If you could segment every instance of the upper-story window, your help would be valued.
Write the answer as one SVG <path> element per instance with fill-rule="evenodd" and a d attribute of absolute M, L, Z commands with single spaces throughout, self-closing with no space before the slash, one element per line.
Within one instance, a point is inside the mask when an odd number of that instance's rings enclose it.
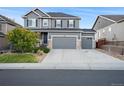
<path fill-rule="evenodd" d="M 36 27 L 36 19 L 28 19 L 28 27 Z"/>
<path fill-rule="evenodd" d="M 61 28 L 61 20 L 56 20 L 56 28 Z"/>
<path fill-rule="evenodd" d="M 69 28 L 73 28 L 74 26 L 74 20 L 69 20 Z"/>
<path fill-rule="evenodd" d="M 43 19 L 43 27 L 47 27 L 48 25 L 48 19 Z"/>

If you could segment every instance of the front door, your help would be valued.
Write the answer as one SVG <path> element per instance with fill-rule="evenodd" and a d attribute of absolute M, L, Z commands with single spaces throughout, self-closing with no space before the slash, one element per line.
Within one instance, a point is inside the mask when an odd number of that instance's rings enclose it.
<path fill-rule="evenodd" d="M 48 33 L 46 32 L 44 33 L 43 34 L 43 44 L 47 44 L 48 42 Z"/>

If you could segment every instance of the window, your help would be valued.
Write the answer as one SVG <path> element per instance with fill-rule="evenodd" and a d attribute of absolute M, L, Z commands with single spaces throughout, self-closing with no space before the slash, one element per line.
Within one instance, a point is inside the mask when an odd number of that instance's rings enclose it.
<path fill-rule="evenodd" d="M 73 28 L 74 26 L 74 20 L 69 20 L 69 28 Z"/>
<path fill-rule="evenodd" d="M 48 19 L 43 19 L 43 27 L 47 27 L 48 25 Z"/>
<path fill-rule="evenodd" d="M 61 28 L 61 20 L 56 20 L 56 28 Z"/>
<path fill-rule="evenodd" d="M 28 19 L 28 27 L 36 27 L 36 19 Z"/>
<path fill-rule="evenodd" d="M 2 29 L 2 24 L 0 24 L 0 32 Z"/>

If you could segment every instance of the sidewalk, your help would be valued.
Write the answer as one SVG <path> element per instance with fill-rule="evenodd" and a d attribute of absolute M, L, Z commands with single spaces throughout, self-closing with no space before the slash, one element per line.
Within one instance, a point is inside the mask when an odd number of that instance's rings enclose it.
<path fill-rule="evenodd" d="M 8 64 L 7 63 L 5 64 L 0 64 L 0 69 L 73 69 L 77 70 L 75 69 L 80 70 L 124 70 L 124 65 L 118 64 L 120 65 L 114 64 L 105 64 L 101 65 L 97 64 L 88 64 L 90 65 L 86 64 L 81 64 L 83 65 L 79 64 L 81 65 L 69 64 L 71 65 L 67 64 L 66 63 L 66 67 L 63 63 L 63 65 L 57 64 L 56 65 L 54 64 L 50 65 L 52 64 L 43 64 L 43 65 L 40 63 L 14 63 L 10 64 L 12 63 Z"/>

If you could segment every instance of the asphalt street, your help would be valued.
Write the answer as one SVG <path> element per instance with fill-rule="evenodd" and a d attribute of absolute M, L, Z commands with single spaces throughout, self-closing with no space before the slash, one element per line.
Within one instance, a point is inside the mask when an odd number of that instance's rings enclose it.
<path fill-rule="evenodd" d="M 0 85 L 3 86 L 37 86 L 107 86 L 123 86 L 124 84 L 124 70 L 64 70 L 44 69 L 5 69 L 7 70 L 1 69 L 0 72 Z"/>

